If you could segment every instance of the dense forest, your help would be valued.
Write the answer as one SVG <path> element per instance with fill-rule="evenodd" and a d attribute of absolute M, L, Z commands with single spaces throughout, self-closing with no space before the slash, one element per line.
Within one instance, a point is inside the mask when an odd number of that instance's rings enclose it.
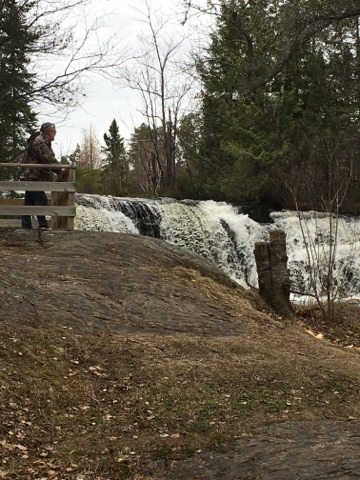
<path fill-rule="evenodd" d="M 86 4 L 88 0 L 0 0 L 0 156 L 2 162 L 18 161 L 26 145 L 26 139 L 36 126 L 42 106 L 49 103 L 59 109 L 74 107 L 81 100 L 80 74 L 115 68 L 119 77 L 141 92 L 144 103 L 143 122 L 134 128 L 130 141 L 126 143 L 114 118 L 100 144 L 90 130 L 84 133 L 83 140 L 70 155 L 63 156 L 61 161 L 76 164 L 79 191 L 120 196 L 171 197 L 222 200 L 237 204 L 258 199 L 283 207 L 360 213 L 360 5 L 358 0 L 227 0 L 202 2 L 184 1 L 182 22 L 185 26 L 190 17 L 211 18 L 207 41 L 180 67 L 181 74 L 175 84 L 168 73 L 171 57 L 182 42 L 168 43 L 166 48 L 160 48 L 159 32 L 151 15 L 147 16 L 150 33 L 146 54 L 138 56 L 137 76 L 126 68 L 124 59 L 100 48 L 90 56 L 90 63 L 81 64 L 75 60 L 84 57 L 70 28 L 65 36 L 60 27 L 68 12 Z M 69 60 L 63 73 L 52 76 L 44 72 L 44 62 L 52 62 L 55 54 Z M 191 91 L 195 100 L 190 108 L 182 108 Z M 12 174 L 4 168 L 0 173 L 4 179 Z"/>

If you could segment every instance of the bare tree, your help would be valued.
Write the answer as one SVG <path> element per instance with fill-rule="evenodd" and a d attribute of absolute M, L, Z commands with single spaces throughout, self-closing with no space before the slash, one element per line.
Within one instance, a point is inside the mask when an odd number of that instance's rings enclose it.
<path fill-rule="evenodd" d="M 134 164 L 137 182 L 141 189 L 141 192 L 146 195 L 157 196 L 159 192 L 162 175 L 161 171 L 162 161 L 161 162 L 162 157 L 161 153 L 155 151 L 154 146 L 151 140 L 143 140 L 139 139 L 136 145 L 136 158 Z"/>
<path fill-rule="evenodd" d="M 91 170 L 100 169 L 102 164 L 100 145 L 96 135 L 95 129 L 93 125 L 90 125 L 88 130 L 83 130 L 82 140 L 80 146 L 80 158 L 78 164 L 79 166 L 84 167 Z"/>
<path fill-rule="evenodd" d="M 119 40 L 114 34 L 109 36 L 105 31 L 104 17 L 98 16 L 91 18 L 87 8 L 91 5 L 92 0 L 20 0 L 13 3 L 14 15 L 24 12 L 24 21 L 28 30 L 33 32 L 37 38 L 26 53 L 31 62 L 29 68 L 34 80 L 32 89 L 26 92 L 26 100 L 30 100 L 37 107 L 47 104 L 58 108 L 76 106 L 85 94 L 85 87 L 86 79 L 89 74 L 98 73 L 102 75 L 110 74 L 112 69 L 119 66 L 124 60 L 124 54 L 118 50 Z M 0 31 L 0 48 L 10 39 L 9 33 Z M 4 99 L 0 98 L 0 109 L 5 106 Z M 10 0 L 0 0 L 0 9 L 4 3 Z"/>
<path fill-rule="evenodd" d="M 351 181 L 352 169 L 342 158 L 343 150 L 339 144 L 331 138 L 321 138 L 321 151 L 324 158 L 323 165 L 316 161 L 308 168 L 299 167 L 298 171 L 293 171 L 294 178 L 284 182 L 292 196 L 297 213 L 303 243 L 307 259 L 307 269 L 309 276 L 309 283 L 306 291 L 292 292 L 313 297 L 318 305 L 324 317 L 328 320 L 333 320 L 337 303 L 343 298 L 346 291 L 346 284 L 351 271 L 355 249 L 350 252 L 347 261 L 339 262 L 338 254 L 340 229 L 347 229 L 346 222 L 340 214 Z M 308 204 L 308 208 L 312 210 L 311 213 L 302 211 L 300 207 L 303 203 L 304 191 Z M 326 218 L 326 227 L 324 231 L 321 227 L 319 220 Z M 353 243 L 356 243 L 356 235 L 353 231 Z M 323 185 L 318 195 L 319 185 Z"/>
<path fill-rule="evenodd" d="M 187 103 L 190 97 L 193 80 L 188 76 L 186 63 L 181 57 L 181 51 L 185 44 L 186 37 L 184 35 L 174 34 L 174 28 L 171 17 L 164 21 L 157 11 L 153 11 L 150 2 L 145 0 L 145 10 L 140 21 L 145 24 L 148 33 L 139 35 L 139 55 L 133 57 L 125 72 L 119 72 L 119 81 L 140 93 L 142 104 L 141 112 L 150 128 L 151 155 L 143 155 L 141 161 L 149 162 L 148 170 L 152 172 L 152 184 L 167 189 L 174 187 L 176 180 L 176 145 L 179 122 L 187 107 Z M 145 149 L 149 153 L 149 144 Z"/>

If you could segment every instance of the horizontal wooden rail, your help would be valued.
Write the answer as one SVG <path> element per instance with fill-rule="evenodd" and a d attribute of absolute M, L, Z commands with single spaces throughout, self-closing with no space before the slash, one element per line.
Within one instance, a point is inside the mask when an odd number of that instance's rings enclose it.
<path fill-rule="evenodd" d="M 62 182 L 41 181 L 22 180 L 18 181 L 0 181 L 0 191 L 51 192 L 51 205 L 47 206 L 33 205 L 17 205 L 17 199 L 15 202 L 10 199 L 0 202 L 0 216 L 8 217 L 17 216 L 51 216 L 51 225 L 52 229 L 60 229 L 73 230 L 74 226 L 74 218 L 76 214 L 76 209 L 74 205 L 75 195 L 76 191 L 75 176 L 76 167 L 71 165 L 53 164 L 0 163 L 0 168 L 13 168 L 20 169 L 20 175 L 22 169 L 50 170 L 60 170 L 61 174 Z"/>
<path fill-rule="evenodd" d="M 76 186 L 75 182 L 53 182 L 31 181 L 0 181 L 0 191 L 45 191 L 52 192 L 50 191 L 63 192 L 76 192 Z"/>
<path fill-rule="evenodd" d="M 22 198 L 0 198 L 0 205 L 24 205 L 24 199 Z"/>
<path fill-rule="evenodd" d="M 43 215 L 75 217 L 76 215 L 76 208 L 69 206 L 29 206 L 7 205 L 0 205 L 0 216 L 13 216 L 20 215 L 18 216 L 27 215 Z"/>
<path fill-rule="evenodd" d="M 0 229 L 1 227 L 6 228 L 21 228 L 21 220 L 20 218 L 14 219 L 6 218 L 1 218 L 0 221 Z"/>

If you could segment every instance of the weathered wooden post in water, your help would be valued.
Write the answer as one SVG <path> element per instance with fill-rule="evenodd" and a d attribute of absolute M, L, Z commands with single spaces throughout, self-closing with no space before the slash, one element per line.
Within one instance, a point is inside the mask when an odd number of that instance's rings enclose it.
<path fill-rule="evenodd" d="M 270 232 L 270 242 L 256 242 L 254 251 L 258 275 L 259 291 L 262 298 L 280 315 L 285 317 L 289 317 L 293 316 L 290 300 L 290 275 L 287 267 L 286 234 L 280 230 L 274 230 Z"/>

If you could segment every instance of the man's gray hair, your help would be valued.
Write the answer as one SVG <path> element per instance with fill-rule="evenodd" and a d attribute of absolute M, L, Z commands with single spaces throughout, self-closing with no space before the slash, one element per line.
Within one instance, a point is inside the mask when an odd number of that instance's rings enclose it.
<path fill-rule="evenodd" d="M 47 133 L 51 130 L 56 129 L 55 124 L 54 124 L 50 122 L 45 122 L 47 123 L 42 124 L 40 128 L 40 131 L 43 133 Z"/>

